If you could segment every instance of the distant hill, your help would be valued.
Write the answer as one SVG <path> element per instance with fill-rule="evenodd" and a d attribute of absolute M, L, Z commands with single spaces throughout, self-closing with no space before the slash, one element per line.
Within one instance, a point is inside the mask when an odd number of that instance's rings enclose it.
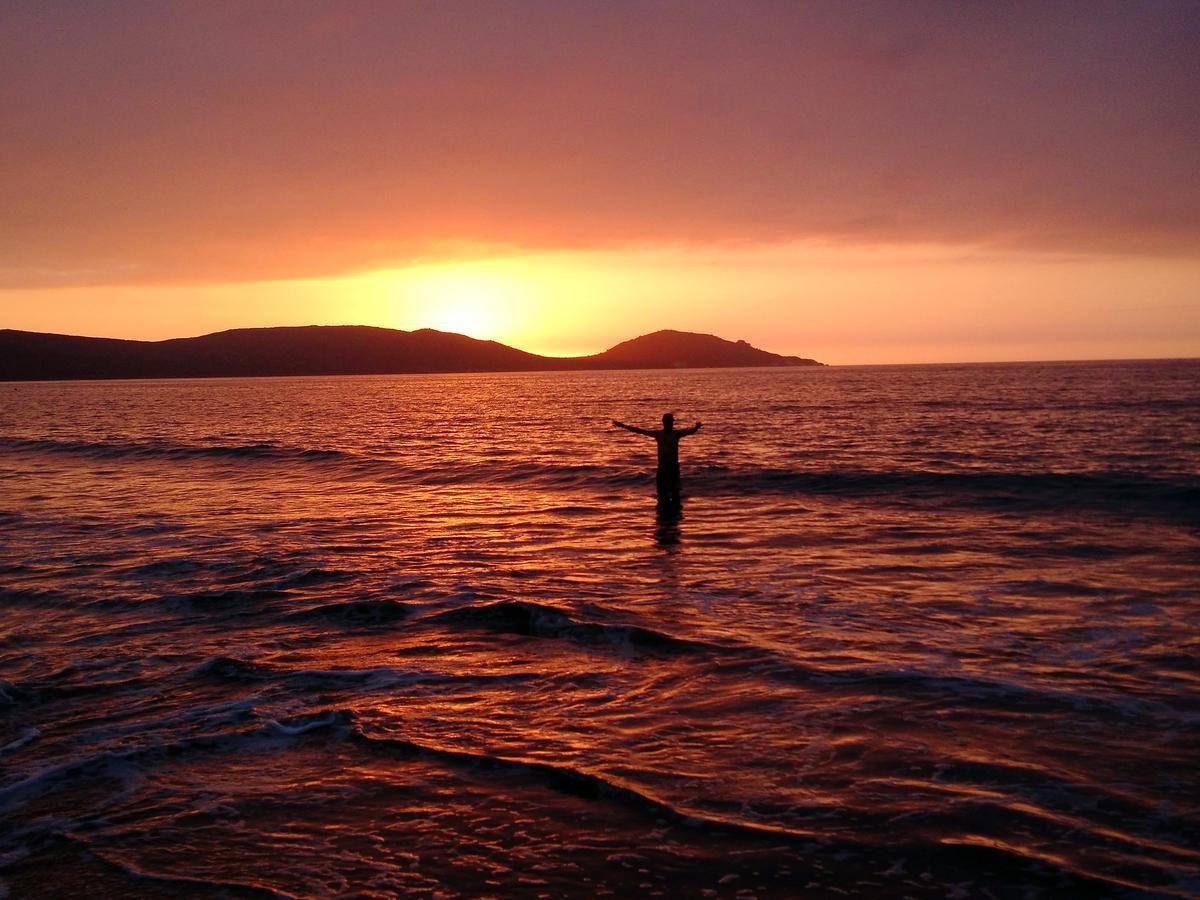
<path fill-rule="evenodd" d="M 821 365 L 813 360 L 782 356 L 759 350 L 742 341 L 730 342 L 714 336 L 664 330 L 625 342 L 597 355 L 562 359 L 540 356 L 497 343 L 429 329 L 406 331 L 364 326 L 305 326 L 230 330 L 204 336 L 151 342 L 81 337 L 0 329 L 0 380 L 43 380 L 427 373 L 600 370 L 604 369 L 810 366 Z"/>
<path fill-rule="evenodd" d="M 691 368 L 780 367 L 822 365 L 814 360 L 780 355 L 758 349 L 742 340 L 732 342 L 712 335 L 666 330 L 662 330 L 621 343 L 597 355 L 579 358 L 578 362 L 585 363 L 587 368 Z"/>

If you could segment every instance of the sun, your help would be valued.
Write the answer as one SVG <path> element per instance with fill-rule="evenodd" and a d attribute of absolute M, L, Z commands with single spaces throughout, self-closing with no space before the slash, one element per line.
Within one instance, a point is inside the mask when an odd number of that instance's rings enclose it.
<path fill-rule="evenodd" d="M 510 318 L 519 287 L 510 277 L 483 267 L 459 266 L 439 266 L 410 271 L 398 291 L 404 310 L 404 319 L 414 327 L 425 327 L 462 334 L 479 339 L 494 339 L 503 332 Z"/>
<path fill-rule="evenodd" d="M 480 339 L 490 339 L 496 334 L 496 317 L 493 310 L 487 308 L 476 301 L 456 300 L 441 306 L 430 313 L 428 327 L 441 331 L 457 333 Z"/>

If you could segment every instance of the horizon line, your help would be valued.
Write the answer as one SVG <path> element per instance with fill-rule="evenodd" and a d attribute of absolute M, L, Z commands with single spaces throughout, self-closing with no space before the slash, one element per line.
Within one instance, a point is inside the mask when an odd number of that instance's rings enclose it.
<path fill-rule="evenodd" d="M 31 331 L 27 329 L 5 328 L 0 329 L 28 335 L 51 335 L 57 337 L 75 337 L 98 341 L 127 341 L 133 343 L 160 343 L 226 334 L 230 331 L 262 331 L 279 329 L 332 328 L 361 328 L 410 334 L 420 331 L 430 331 L 485 343 L 492 343 L 545 359 L 562 360 L 582 359 L 605 353 L 605 349 L 572 356 L 540 353 L 500 341 L 492 337 L 480 337 L 425 326 L 413 329 L 391 328 L 392 326 L 337 323 L 315 323 L 306 325 L 242 325 L 201 334 L 157 338 L 115 337 L 108 335 L 73 335 L 58 331 Z M 951 360 L 892 362 L 824 362 L 819 366 L 803 366 L 803 368 L 873 368 L 915 366 L 982 366 L 1083 364 L 1087 362 L 1200 362 L 1200 355 L 1190 356 L 1081 356 L 1077 358 L 1037 359 Z M 198 380 L 216 378 L 386 378 L 448 374 L 481 374 L 477 372 L 396 372 L 365 374 L 298 374 L 283 374 L 279 376 L 189 376 L 154 378 L 50 378 L 13 380 L 7 384 L 46 384 L 103 380 L 110 382 L 124 382 L 128 380 Z M 644 337 L 663 331 L 673 331 L 681 334 L 718 336 L 702 331 L 686 331 L 663 327 L 637 337 Z M 704 371 L 739 370 L 737 366 L 688 367 L 688 371 Z M 630 372 L 663 370 L 639 370 L 628 368 L 598 368 L 595 372 Z M 494 374 L 548 374 L 537 370 L 510 370 Z"/>
<path fill-rule="evenodd" d="M 484 338 L 427 326 L 411 329 L 365 324 L 333 323 L 312 323 L 304 325 L 239 326 L 198 334 L 152 339 L 76 334 L 1 327 L 0 331 L 97 340 L 112 340 L 152 344 L 175 340 L 196 339 L 236 331 L 315 328 L 359 328 L 406 333 L 426 331 L 455 336 L 486 343 L 492 343 L 546 359 L 565 360 L 580 359 L 602 354 L 612 347 L 576 355 L 562 355 L 536 352 L 492 338 Z M 1200 361 L 1200 355 L 1195 356 L 1034 358 L 1011 359 L 917 361 L 874 363 L 825 363 L 807 368 L 826 368 L 997 365 L 1141 362 L 1183 362 Z M 142 379 L 32 379 L 5 383 L 43 383 L 76 381 L 177 380 L 220 378 L 259 378 L 390 377 L 420 375 L 443 375 L 482 374 L 469 372 L 425 373 L 411 373 L 328 375 L 189 376 Z M 664 331 L 717 337 L 722 340 L 730 340 L 707 332 L 684 331 L 676 328 L 660 328 L 636 337 L 642 337 Z M 740 367 L 689 367 L 688 371 L 718 371 L 724 369 L 734 370 Z M 534 370 L 510 370 L 499 374 L 548 374 Z M 660 371 L 656 369 L 597 369 L 591 371 Z M 785 352 L 765 351 L 780 356 L 800 355 Z"/>

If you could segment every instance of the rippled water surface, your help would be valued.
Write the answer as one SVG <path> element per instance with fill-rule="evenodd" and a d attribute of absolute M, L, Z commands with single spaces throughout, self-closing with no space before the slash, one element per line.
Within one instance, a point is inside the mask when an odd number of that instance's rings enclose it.
<path fill-rule="evenodd" d="M 1200 564 L 1200 362 L 1169 362 L 0 385 L 0 896 L 751 896 L 1194 896 L 1200 893 Z M 658 516 L 653 500 L 653 443 L 608 427 L 613 417 L 650 427 L 665 409 L 706 426 L 683 444 L 686 503 L 682 519 Z"/>

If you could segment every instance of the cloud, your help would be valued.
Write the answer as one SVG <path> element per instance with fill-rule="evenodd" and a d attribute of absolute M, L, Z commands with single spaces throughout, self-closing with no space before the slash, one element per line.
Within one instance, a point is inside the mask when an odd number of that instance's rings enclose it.
<path fill-rule="evenodd" d="M 603 248 L 662 243 L 776 242 L 810 238 L 856 244 L 920 242 L 1059 252 L 1197 255 L 1200 251 L 1200 90 L 1200 27 L 1192 3 L 965 4 L 611 3 L 316 3 L 90 4 L 13 0 L 0 13 L 0 284 L 23 286 L 222 281 L 326 276 L 485 246 L 526 249 Z"/>

